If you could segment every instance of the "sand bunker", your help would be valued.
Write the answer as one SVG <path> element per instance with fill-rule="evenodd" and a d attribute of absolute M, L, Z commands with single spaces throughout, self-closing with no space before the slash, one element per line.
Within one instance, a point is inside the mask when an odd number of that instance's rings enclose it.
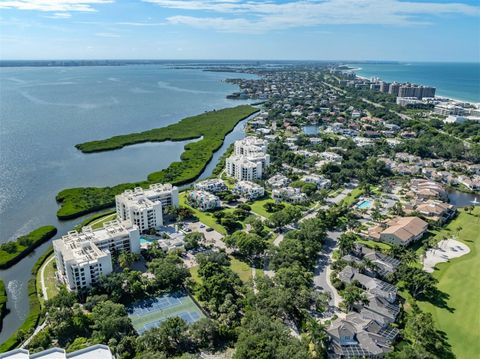
<path fill-rule="evenodd" d="M 428 250 L 425 257 L 423 269 L 428 272 L 433 272 L 434 268 L 437 263 L 446 262 L 450 259 L 463 256 L 471 251 L 468 246 L 461 242 L 453 239 L 449 239 L 447 240 L 443 240 L 438 243 L 437 247 Z"/>

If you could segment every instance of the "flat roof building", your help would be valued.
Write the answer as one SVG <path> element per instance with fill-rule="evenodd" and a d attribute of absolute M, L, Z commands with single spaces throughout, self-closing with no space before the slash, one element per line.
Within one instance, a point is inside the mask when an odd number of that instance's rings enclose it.
<path fill-rule="evenodd" d="M 116 220 L 105 223 L 102 229 L 94 230 L 88 226 L 83 228 L 81 232 L 71 231 L 60 239 L 52 241 L 57 265 L 57 271 L 60 280 L 64 282 L 69 290 L 75 290 L 89 287 L 97 282 L 101 275 L 109 275 L 112 271 L 112 253 L 129 252 L 140 253 L 140 240 L 138 227 L 127 221 L 120 222 Z"/>

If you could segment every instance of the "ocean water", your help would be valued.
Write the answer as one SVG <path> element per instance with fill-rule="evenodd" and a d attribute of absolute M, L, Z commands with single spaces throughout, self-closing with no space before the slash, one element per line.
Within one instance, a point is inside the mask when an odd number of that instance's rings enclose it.
<path fill-rule="evenodd" d="M 79 186 L 104 186 L 145 179 L 148 173 L 167 167 L 172 162 L 179 159 L 186 142 L 173 142 L 135 145 L 116 151 L 84 155 L 73 147 L 76 143 L 165 126 L 178 121 L 186 116 L 193 115 L 209 110 L 234 106 L 244 102 L 225 99 L 226 95 L 237 90 L 236 86 L 224 82 L 225 78 L 244 76 L 237 74 L 206 72 L 195 69 L 174 69 L 160 65 L 127 65 L 129 66 L 0 68 L 0 242 L 6 241 L 44 224 L 64 225 L 56 220 L 55 214 L 58 207 L 54 199 L 57 192 L 64 188 Z"/>
<path fill-rule="evenodd" d="M 395 81 L 400 82 L 410 82 L 422 85 L 429 85 L 437 88 L 436 95 L 472 102 L 480 102 L 480 63 L 356 63 L 349 66 L 361 69 L 354 71 L 360 76 L 369 78 L 374 77 L 378 77 L 389 82 Z"/>

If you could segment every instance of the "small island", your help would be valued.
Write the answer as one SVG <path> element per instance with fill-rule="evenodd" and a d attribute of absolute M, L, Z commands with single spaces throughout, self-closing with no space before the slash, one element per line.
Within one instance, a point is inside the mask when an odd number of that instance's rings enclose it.
<path fill-rule="evenodd" d="M 193 181 L 199 176 L 211 159 L 214 153 L 222 146 L 225 136 L 232 131 L 238 123 L 258 111 L 257 108 L 247 105 L 242 105 L 237 107 L 207 112 L 203 114 L 186 118 L 177 123 L 164 127 L 142 132 L 112 137 L 108 139 L 89 142 L 76 145 L 78 149 L 85 153 L 89 153 L 119 149 L 129 145 L 147 142 L 180 141 L 202 138 L 200 140 L 186 145 L 180 161 L 171 163 L 169 167 L 158 172 L 151 173 L 146 181 L 134 183 L 120 184 L 116 186 L 103 188 L 91 187 L 66 189 L 60 192 L 55 199 L 62 204 L 56 215 L 61 219 L 71 219 L 95 211 L 111 207 L 114 203 L 114 196 L 128 189 L 136 187 L 148 187 L 151 183 L 169 182 L 175 185 L 180 185 Z"/>
<path fill-rule="evenodd" d="M 1 245 L 0 246 L 0 269 L 6 269 L 19 262 L 23 258 L 32 252 L 36 248 L 56 235 L 57 229 L 53 226 L 44 226 L 34 230 L 26 235 L 20 237 L 14 241 L 9 241 Z"/>

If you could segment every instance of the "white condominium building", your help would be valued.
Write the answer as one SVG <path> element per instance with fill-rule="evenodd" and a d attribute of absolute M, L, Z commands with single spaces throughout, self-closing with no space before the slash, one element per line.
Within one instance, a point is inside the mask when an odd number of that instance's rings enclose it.
<path fill-rule="evenodd" d="M 318 189 L 324 189 L 330 187 L 331 183 L 332 182 L 328 179 L 322 176 L 315 174 L 308 174 L 310 175 L 306 175 L 301 178 L 301 181 L 308 183 L 312 183 L 316 185 Z"/>
<path fill-rule="evenodd" d="M 233 192 L 245 198 L 250 199 L 254 199 L 259 198 L 264 196 L 265 192 L 264 188 L 261 186 L 253 182 L 247 181 L 239 181 L 235 186 Z"/>
<path fill-rule="evenodd" d="M 117 220 L 105 223 L 103 229 L 93 230 L 88 226 L 83 228 L 81 232 L 71 231 L 60 239 L 52 241 L 56 258 L 57 268 L 59 276 L 65 283 L 70 290 L 75 290 L 88 287 L 96 283 L 101 275 L 107 275 L 112 272 L 112 253 L 118 253 L 123 251 L 136 253 L 140 253 L 140 239 L 138 227 L 127 221 L 121 222 Z"/>
<path fill-rule="evenodd" d="M 298 188 L 289 187 L 285 187 L 283 188 L 273 189 L 272 192 L 272 197 L 276 202 L 285 201 L 291 203 L 302 203 L 307 201 L 308 199 L 305 193 L 302 193 L 300 189 Z"/>
<path fill-rule="evenodd" d="M 226 169 L 227 175 L 240 181 L 244 180 L 249 181 L 262 178 L 265 168 L 269 166 L 270 162 L 270 155 L 266 154 L 267 148 L 267 141 L 254 137 L 247 137 L 242 140 L 236 141 L 234 146 L 235 148 L 234 155 L 230 156 L 226 161 Z"/>
<path fill-rule="evenodd" d="M 231 176 L 238 180 L 253 180 L 262 178 L 263 172 L 263 167 L 261 162 L 253 162 L 245 157 L 235 155 L 230 157 L 226 161 L 226 169 L 227 175 Z"/>
<path fill-rule="evenodd" d="M 198 191 L 192 191 L 188 193 L 187 198 L 190 204 L 194 207 L 199 209 L 203 211 L 214 209 L 220 207 L 221 205 L 220 199 L 216 196 L 208 192 L 204 191 L 196 190 Z"/>
<path fill-rule="evenodd" d="M 241 140 L 236 141 L 234 145 L 234 151 L 235 155 L 250 156 L 258 154 L 266 154 L 267 150 L 267 145 L 268 145 L 267 141 L 261 139 L 253 136 L 248 136 Z"/>
<path fill-rule="evenodd" d="M 121 194 L 116 196 L 116 210 L 118 218 L 122 220 L 126 220 L 137 226 L 141 232 L 145 231 L 151 228 L 157 228 L 163 225 L 163 211 L 166 206 L 178 206 L 178 188 L 168 184 L 153 184 L 149 189 L 137 188 L 133 190 L 128 190 Z"/>
<path fill-rule="evenodd" d="M 196 183 L 195 182 L 194 188 L 197 190 L 205 191 L 209 192 L 214 193 L 220 192 L 228 190 L 228 188 L 223 180 L 213 178 L 215 179 L 209 179 Z"/>

